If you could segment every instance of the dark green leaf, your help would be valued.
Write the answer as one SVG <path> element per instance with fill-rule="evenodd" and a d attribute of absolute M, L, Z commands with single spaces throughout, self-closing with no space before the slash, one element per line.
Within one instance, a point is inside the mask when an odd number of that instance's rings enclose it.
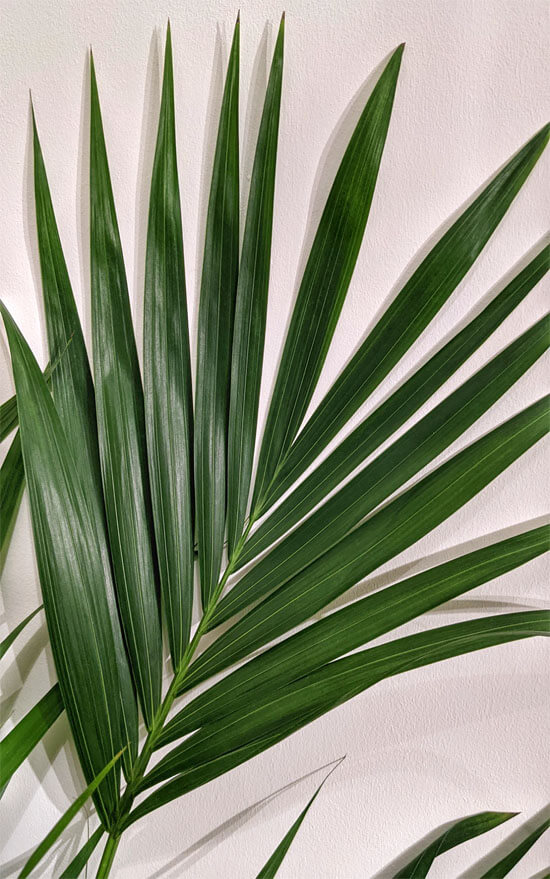
<path fill-rule="evenodd" d="M 505 857 L 483 874 L 482 879 L 505 879 L 516 865 L 545 832 L 550 826 L 550 819 L 547 819 L 540 825 L 510 852 Z"/>
<path fill-rule="evenodd" d="M 150 725 L 160 701 L 162 669 L 162 642 L 157 592 L 146 456 L 143 395 L 129 302 L 126 277 L 109 171 L 94 66 L 91 60 L 90 214 L 93 347 L 97 418 L 105 503 L 115 580 L 121 616 L 132 669 L 145 721 Z"/>
<path fill-rule="evenodd" d="M 238 119 L 239 85 L 239 19 L 237 19 L 226 78 L 215 152 L 207 217 L 198 324 L 195 426 L 195 467 L 196 523 L 203 607 L 207 606 L 218 580 L 223 552 L 226 510 L 226 465 L 231 355 L 239 256 L 239 132 Z"/>
<path fill-rule="evenodd" d="M 5 737 L 0 744 L 0 796 L 4 790 L 12 775 L 31 752 L 62 712 L 64 707 L 59 687 L 56 683 L 48 692 Z"/>
<path fill-rule="evenodd" d="M 35 119 L 33 111 L 34 192 L 41 275 L 51 369 L 51 385 L 57 412 L 73 456 L 74 466 L 78 468 L 98 534 L 105 567 L 111 565 L 107 539 L 99 456 L 94 390 L 86 348 L 59 235 Z M 128 773 L 137 750 L 138 729 L 136 700 L 125 650 L 111 577 L 107 577 L 104 585 L 108 601 L 116 650 L 123 724 L 116 749 L 124 748 L 123 764 Z"/>
<path fill-rule="evenodd" d="M 99 826 L 89 839 L 82 847 L 61 875 L 59 879 L 78 879 L 81 873 L 105 832 L 103 827 Z"/>
<path fill-rule="evenodd" d="M 20 623 L 9 634 L 0 644 L 0 658 L 2 658 L 20 633 L 26 626 L 42 609 L 42 604 L 32 612 Z"/>
<path fill-rule="evenodd" d="M 266 321 L 271 249 L 275 176 L 283 68 L 284 20 L 283 15 L 275 48 L 259 131 L 250 188 L 238 280 L 232 354 L 228 450 L 228 503 L 227 507 L 228 553 L 230 557 L 241 536 L 246 515 L 253 461 L 258 411 Z"/>
<path fill-rule="evenodd" d="M 491 181 L 441 238 L 409 279 L 332 386 L 301 432 L 277 476 L 262 507 L 262 512 L 289 488 L 321 452 L 407 351 L 439 310 L 471 267 L 524 183 L 548 142 L 550 131 L 548 124 L 524 146 Z"/>
<path fill-rule="evenodd" d="M 18 425 L 17 399 L 15 394 L 13 396 L 3 403 L 0 407 L 0 442 L 4 440 Z M 50 366 L 48 365 L 44 372 L 44 376 L 49 383 L 50 378 Z"/>
<path fill-rule="evenodd" d="M 171 34 L 168 25 L 162 97 L 150 196 L 145 285 L 144 326 L 144 392 L 149 470 L 162 599 L 173 665 L 176 670 L 182 660 L 189 637 L 193 597 L 194 535 L 192 508 L 192 393 L 181 215 L 177 166 Z"/>
<path fill-rule="evenodd" d="M 85 778 L 89 784 L 113 756 L 121 736 L 122 722 L 115 646 L 107 589 L 112 589 L 110 570 L 87 494 L 82 483 L 49 390 L 33 355 L 6 309 L 1 305 L 9 343 L 19 408 L 21 440 L 29 496 L 35 548 L 48 631 L 61 692 Z M 118 769 L 112 771 L 93 796 L 102 822 L 107 825 L 115 810 L 118 800 L 119 778 Z"/>
<path fill-rule="evenodd" d="M 307 804 L 275 850 L 258 875 L 256 879 L 274 879 L 286 855 L 308 812 L 328 778 L 341 762 L 340 760 L 337 766 L 333 767 L 321 783 Z"/>
<path fill-rule="evenodd" d="M 300 525 L 243 577 L 219 606 L 212 619 L 212 625 L 219 623 L 274 588 L 278 588 L 317 559 L 322 558 L 374 508 L 442 452 L 495 403 L 547 348 L 550 342 L 550 317 L 538 322 L 444 400 L 359 473 Z"/>
<path fill-rule="evenodd" d="M 438 606 L 533 559 L 550 549 L 550 525 L 545 525 L 471 552 L 429 569 L 374 593 L 337 611 L 291 636 L 243 665 L 199 695 L 188 704 L 167 724 L 158 743 L 159 747 L 184 735 L 213 720 L 234 712 L 240 705 L 245 709 L 251 691 L 261 691 L 290 682 L 392 630 Z"/>
<path fill-rule="evenodd" d="M 33 853 L 26 863 L 18 878 L 25 879 L 43 858 L 64 830 L 79 811 L 88 799 L 97 789 L 101 783 L 108 775 L 121 755 L 119 752 L 112 759 L 87 787 L 85 791 L 81 794 L 76 799 L 56 823 Z"/>
<path fill-rule="evenodd" d="M 25 478 L 19 430 L 13 439 L 0 469 L 0 496 L 2 508 L 0 518 L 0 573 L 3 569 L 24 489 Z"/>
<path fill-rule="evenodd" d="M 142 814 L 159 804 L 167 802 L 170 794 L 178 796 L 194 788 L 202 765 L 233 755 L 233 760 L 220 760 L 223 772 L 247 759 L 286 737 L 323 714 L 386 678 L 466 653 L 524 638 L 550 634 L 550 613 L 546 611 L 531 611 L 483 618 L 429 630 L 367 649 L 330 663 L 280 689 L 273 689 L 250 697 L 245 709 L 206 725 L 168 753 L 143 780 L 142 790 L 173 776 L 179 776 L 151 795 L 139 808 Z"/>
<path fill-rule="evenodd" d="M 264 496 L 281 461 L 291 445 L 303 419 L 318 380 L 352 276 L 369 214 L 390 120 L 404 45 L 400 45 L 394 52 L 379 79 L 364 109 L 345 152 L 324 209 L 303 275 L 286 340 L 264 431 L 252 501 L 253 511 L 263 507 Z"/>
<path fill-rule="evenodd" d="M 451 849 L 496 827 L 516 816 L 518 813 L 498 812 L 484 812 L 461 819 L 450 826 L 409 863 L 395 874 L 394 879 L 425 879 L 436 857 Z"/>
<path fill-rule="evenodd" d="M 550 246 L 546 245 L 505 287 L 486 308 L 459 332 L 360 424 L 342 442 L 270 515 L 248 539 L 235 565 L 240 567 L 262 552 L 304 517 L 371 454 L 450 378 L 472 353 L 476 351 L 546 273 L 550 266 Z"/>

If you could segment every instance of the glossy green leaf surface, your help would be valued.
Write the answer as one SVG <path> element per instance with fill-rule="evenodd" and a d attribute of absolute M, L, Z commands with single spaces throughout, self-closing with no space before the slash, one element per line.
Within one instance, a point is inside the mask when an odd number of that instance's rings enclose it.
<path fill-rule="evenodd" d="M 233 712 L 240 706 L 245 707 L 252 691 L 265 692 L 267 688 L 279 687 L 306 674 L 379 636 L 480 585 L 501 576 L 547 551 L 550 544 L 550 525 L 544 525 L 455 558 L 376 592 L 333 613 L 282 641 L 240 667 L 196 697 L 167 724 L 159 742 L 159 746 L 179 738 L 205 724 Z"/>
<path fill-rule="evenodd" d="M 241 579 L 220 605 L 212 620 L 212 625 L 224 620 L 274 588 L 278 588 L 334 546 L 371 511 L 447 448 L 503 395 L 550 346 L 550 315 L 535 324 L 451 394 L 352 479 L 289 535 Z"/>
<path fill-rule="evenodd" d="M 342 442 L 260 525 L 247 540 L 238 558 L 237 567 L 245 565 L 301 520 L 343 480 L 371 454 L 438 390 L 483 343 L 544 276 L 550 267 L 550 246 L 545 245 L 536 255 L 500 292 L 488 305 L 395 391 L 361 423 Z"/>
<path fill-rule="evenodd" d="M 425 879 L 436 857 L 457 846 L 469 840 L 487 832 L 516 816 L 518 813 L 500 812 L 483 812 L 462 819 L 450 826 L 409 863 L 395 874 L 394 879 Z"/>
<path fill-rule="evenodd" d="M 111 771 L 121 755 L 119 752 L 112 759 L 70 806 L 56 823 L 30 857 L 19 875 L 19 879 L 25 879 L 40 862 L 62 833 L 71 821 L 78 813 L 82 807 L 97 789 L 101 783 Z"/>
<path fill-rule="evenodd" d="M 94 518 L 106 569 L 110 567 L 111 562 L 108 548 L 99 456 L 94 390 L 87 352 L 59 235 L 35 118 L 33 114 L 34 194 L 42 287 L 51 368 L 51 385 L 56 409 L 87 497 L 90 513 Z M 104 586 L 108 602 L 116 651 L 123 725 L 119 737 L 119 748 L 126 746 L 123 758 L 124 770 L 129 771 L 137 750 L 138 729 L 136 699 L 122 635 L 112 580 L 109 575 Z"/>
<path fill-rule="evenodd" d="M 34 357 L 6 309 L 2 308 L 10 349 L 19 409 L 21 439 L 30 504 L 35 549 L 48 630 L 61 693 L 84 774 L 89 784 L 111 759 L 120 743 L 122 726 L 116 653 L 106 587 L 111 576 L 94 517 L 51 395 Z M 108 823 L 117 806 L 119 780 L 117 771 L 112 770 L 93 796 L 103 824 Z"/>
<path fill-rule="evenodd" d="M 262 507 L 264 496 L 281 461 L 291 445 L 303 419 L 318 380 L 351 280 L 369 214 L 389 125 L 404 45 L 400 45 L 394 52 L 378 80 L 357 124 L 343 157 L 327 200 L 310 252 L 298 293 L 284 347 L 263 435 L 252 501 L 253 510 Z"/>
<path fill-rule="evenodd" d="M 104 828 L 99 826 L 90 837 L 60 876 L 60 879 L 76 879 L 80 876 L 93 852 L 97 846 L 105 832 Z"/>
<path fill-rule="evenodd" d="M 550 130 L 548 124 L 514 155 L 442 236 L 388 307 L 376 325 L 334 383 L 301 432 L 280 470 L 263 507 L 264 511 L 302 474 L 396 364 L 426 327 L 471 267 L 515 198 L 548 142 Z"/>
<path fill-rule="evenodd" d="M 466 503 L 537 441 L 547 434 L 550 428 L 549 409 L 550 398 L 545 397 L 525 409 L 460 452 L 385 506 L 326 553 L 250 611 L 206 649 L 191 668 L 187 683 L 195 683 L 224 668 L 297 625 L 327 605 L 377 568 L 428 533 Z"/>
<path fill-rule="evenodd" d="M 12 441 L 5 458 L 0 468 L 0 495 L 1 505 L 0 528 L 0 573 L 3 568 L 20 505 L 25 483 L 25 477 L 23 461 L 21 450 L 21 438 L 18 430 Z"/>
<path fill-rule="evenodd" d="M 504 879 L 538 840 L 550 827 L 550 819 L 547 819 L 538 826 L 504 857 L 483 874 L 482 879 Z"/>
<path fill-rule="evenodd" d="M 144 392 L 148 456 L 152 503 L 163 608 L 173 665 L 176 670 L 182 659 L 189 637 L 193 596 L 194 532 L 192 505 L 192 434 L 193 411 L 182 228 L 176 148 L 173 69 L 171 35 L 168 27 L 166 42 L 163 87 L 150 197 L 145 282 L 144 327 Z"/>
<path fill-rule="evenodd" d="M 259 873 L 256 879 L 274 879 L 307 814 L 328 778 L 337 767 L 334 767 L 323 780 L 307 804 L 266 863 Z"/>
<path fill-rule="evenodd" d="M 249 494 L 255 443 L 265 335 L 272 235 L 274 191 L 283 67 L 284 21 L 283 15 L 275 47 L 258 136 L 249 194 L 238 280 L 232 350 L 230 407 L 228 441 L 228 499 L 227 512 L 228 554 L 230 558 L 243 531 Z"/>
<path fill-rule="evenodd" d="M 59 687 L 56 683 L 6 736 L 0 741 L 0 797 L 15 771 L 28 756 L 62 712 L 64 707 Z"/>
<path fill-rule="evenodd" d="M 207 215 L 198 322 L 195 424 L 195 467 L 196 527 L 203 608 L 207 606 L 218 581 L 223 551 L 226 515 L 227 441 L 232 341 L 239 262 L 239 133 L 238 114 L 239 92 L 239 42 L 240 24 L 237 18 L 226 77 L 218 130 Z"/>
<path fill-rule="evenodd" d="M 0 644 L 0 659 L 2 658 L 11 646 L 18 636 L 32 619 L 42 610 L 42 605 L 33 611 L 10 632 L 8 636 L 5 637 Z"/>
<path fill-rule="evenodd" d="M 386 678 L 469 652 L 528 637 L 550 634 L 550 611 L 531 611 L 521 613 L 500 615 L 436 628 L 370 648 L 332 662 L 285 686 L 250 698 L 245 709 L 206 725 L 168 753 L 144 779 L 142 787 L 146 788 L 178 774 L 176 779 L 150 796 L 153 803 L 155 796 L 164 799 L 170 789 L 185 792 L 185 772 L 196 773 L 199 766 L 234 752 L 233 765 L 237 766 L 242 761 L 234 749 L 244 750 L 249 743 L 258 754 L 275 741 L 280 741 L 316 718 Z M 229 760 L 223 763 L 226 772 Z"/>
<path fill-rule="evenodd" d="M 131 316 L 126 277 L 109 171 L 94 66 L 91 62 L 90 189 L 90 213 L 93 353 L 97 420 L 105 505 L 117 595 L 132 670 L 144 718 L 149 726 L 160 702 L 162 666 L 162 645 L 159 606 L 158 602 L 146 453 L 143 393 Z"/>

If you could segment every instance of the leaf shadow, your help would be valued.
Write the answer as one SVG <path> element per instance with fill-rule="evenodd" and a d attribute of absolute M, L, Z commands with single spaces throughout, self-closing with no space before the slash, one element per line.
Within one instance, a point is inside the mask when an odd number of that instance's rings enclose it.
<path fill-rule="evenodd" d="M 477 861 L 469 868 L 460 875 L 457 879 L 478 879 L 478 877 L 483 875 L 510 853 L 545 820 L 550 818 L 550 805 L 546 805 L 534 815 L 513 832 L 501 843 L 490 851 L 487 855 Z M 548 874 L 543 871 L 544 876 Z"/>
<path fill-rule="evenodd" d="M 281 795 L 308 779 L 331 766 L 335 766 L 340 762 L 336 760 L 328 763 L 300 776 L 237 813 L 209 832 L 151 875 L 150 879 L 164 879 L 172 870 L 191 867 L 242 827 L 257 817 L 267 806 Z M 181 875 L 181 871 L 173 874 L 174 878 Z"/>
<path fill-rule="evenodd" d="M 82 836 L 83 825 L 81 824 L 67 829 L 40 863 L 41 875 L 50 875 L 55 876 L 60 875 L 61 870 L 68 865 L 76 853 Z M 18 875 L 37 846 L 33 846 L 26 851 L 8 861 L 3 862 L 1 876 L 5 879 Z M 32 875 L 38 875 L 35 869 Z"/>

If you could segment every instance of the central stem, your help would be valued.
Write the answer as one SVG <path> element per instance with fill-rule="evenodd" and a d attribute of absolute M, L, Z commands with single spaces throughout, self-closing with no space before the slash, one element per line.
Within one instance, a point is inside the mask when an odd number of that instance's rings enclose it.
<path fill-rule="evenodd" d="M 144 776 L 149 762 L 174 701 L 180 691 L 192 659 L 201 640 L 207 629 L 214 611 L 241 552 L 255 519 L 251 516 L 244 531 L 206 608 L 195 632 L 173 677 L 167 692 L 154 718 L 142 749 L 134 765 L 124 793 L 120 800 L 117 819 L 110 832 L 95 879 L 108 879 L 123 830 L 123 825 L 130 812 L 134 800 Z"/>

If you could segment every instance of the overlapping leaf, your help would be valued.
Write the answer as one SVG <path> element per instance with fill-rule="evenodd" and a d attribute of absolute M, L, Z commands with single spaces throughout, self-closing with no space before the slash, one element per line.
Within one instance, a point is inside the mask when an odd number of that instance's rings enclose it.
<path fill-rule="evenodd" d="M 351 651 L 444 603 L 490 580 L 499 577 L 547 551 L 550 541 L 550 525 L 544 525 L 455 558 L 390 586 L 351 604 L 327 616 L 279 643 L 240 667 L 196 697 L 167 724 L 158 744 L 162 746 L 214 720 L 245 707 L 252 691 L 259 692 L 286 684 Z"/>
<path fill-rule="evenodd" d="M 21 440 L 19 430 L 13 439 L 0 469 L 0 495 L 2 507 L 2 514 L 0 518 L 0 572 L 2 572 L 24 489 L 24 469 L 21 448 Z"/>
<path fill-rule="evenodd" d="M 193 596 L 194 530 L 192 508 L 192 395 L 182 227 L 177 166 L 171 33 L 168 26 L 162 96 L 150 197 L 145 282 L 144 325 L 144 393 L 149 467 L 153 513 L 164 614 L 174 669 L 179 668 L 189 637 Z"/>
<path fill-rule="evenodd" d="M 368 217 L 389 125 L 403 50 L 402 44 L 394 52 L 379 79 L 363 111 L 348 145 L 328 197 L 304 271 L 286 340 L 268 413 L 261 448 L 252 502 L 253 512 L 263 507 L 264 497 L 281 460 L 288 450 L 303 419 L 320 374 L 353 273 Z"/>
<path fill-rule="evenodd" d="M 334 546 L 373 509 L 441 453 L 497 401 L 511 386 L 547 349 L 550 343 L 550 315 L 535 324 L 444 400 L 345 485 L 243 577 L 220 605 L 212 620 L 212 625 L 224 620 L 274 588 L 278 588 Z"/>
<path fill-rule="evenodd" d="M 143 395 L 129 302 L 125 270 L 107 159 L 95 72 L 91 61 L 90 212 L 93 352 L 97 420 L 105 505 L 118 601 L 133 674 L 146 724 L 150 725 L 160 702 L 162 667 L 162 646 L 146 457 Z"/>
<path fill-rule="evenodd" d="M 342 442 L 258 527 L 246 542 L 236 562 L 236 567 L 242 566 L 261 553 L 304 517 L 429 399 L 483 343 L 544 276 L 550 267 L 550 246 L 544 245 L 536 255 L 504 288 L 487 306 L 395 391 L 359 425 Z"/>
<path fill-rule="evenodd" d="M 93 514 L 47 385 L 29 348 L 6 309 L 2 308 L 9 342 L 19 409 L 21 439 L 30 503 L 36 555 L 49 634 L 61 692 L 86 780 L 90 783 L 117 752 L 122 732 L 122 723 L 117 659 L 107 592 L 111 575 Z M 112 770 L 93 795 L 103 824 L 108 824 L 116 809 L 118 798 L 118 771 Z"/>
<path fill-rule="evenodd" d="M 226 514 L 226 463 L 232 339 L 239 263 L 239 149 L 238 130 L 239 72 L 239 40 L 240 26 L 238 18 L 234 33 L 222 102 L 208 207 L 198 322 L 195 427 L 195 467 L 196 521 L 202 601 L 205 608 L 208 604 L 219 577 L 223 550 Z"/>
<path fill-rule="evenodd" d="M 230 558 L 243 530 L 250 487 L 256 432 L 265 334 L 271 250 L 274 191 L 283 66 L 284 15 L 277 38 L 258 136 L 249 194 L 238 280 L 232 351 L 230 407 L 228 443 L 228 500 L 227 511 L 228 553 Z"/>
<path fill-rule="evenodd" d="M 100 468 L 94 391 L 86 348 L 59 235 L 35 119 L 33 111 L 34 194 L 42 286 L 51 368 L 45 370 L 45 378 L 51 377 L 51 385 L 57 412 L 87 497 L 89 509 L 100 537 L 100 547 L 105 568 L 110 568 Z M 122 727 L 119 738 L 119 748 L 124 748 L 123 765 L 127 773 L 130 769 L 137 750 L 137 705 L 122 633 L 111 577 L 105 579 L 104 589 L 108 602 L 116 651 L 116 670 L 118 675 L 122 716 Z"/>
<path fill-rule="evenodd" d="M 550 135 L 550 126 L 546 125 L 505 165 L 439 240 L 390 305 L 323 399 L 305 426 L 279 470 L 260 508 L 262 513 L 292 485 L 349 419 L 406 352 L 435 315 L 468 271 L 503 217 L 545 148 Z"/>

